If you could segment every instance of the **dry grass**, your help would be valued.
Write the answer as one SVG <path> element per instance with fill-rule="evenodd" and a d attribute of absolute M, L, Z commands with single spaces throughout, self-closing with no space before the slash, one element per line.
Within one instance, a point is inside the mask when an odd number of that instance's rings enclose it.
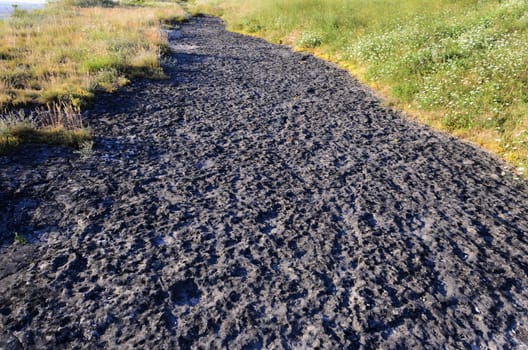
<path fill-rule="evenodd" d="M 135 77 L 164 78 L 159 58 L 168 46 L 163 26 L 185 18 L 186 13 L 178 4 L 171 2 L 138 2 L 134 5 L 79 7 L 88 3 L 68 0 L 48 4 L 44 9 L 29 12 L 19 11 L 9 18 L 0 22 L 0 110 L 8 111 L 27 106 L 49 105 L 38 113 L 38 122 L 7 112 L 0 114 L 0 152 L 5 151 L 20 143 L 31 142 L 61 143 L 75 145 L 88 136 L 78 119 L 78 110 L 99 91 L 112 92 Z"/>
<path fill-rule="evenodd" d="M 160 6 L 144 7 L 119 7 L 109 8 L 101 7 L 83 8 L 57 3 L 43 9 L 26 13 L 22 12 L 0 23 L 0 93 L 0 107 L 67 101 L 74 105 L 80 105 L 89 98 L 98 90 L 112 91 L 126 83 L 128 77 L 140 75 L 156 78 L 164 77 L 159 62 L 161 52 L 167 44 L 166 37 L 161 29 L 162 23 L 184 17 L 185 13 L 176 3 L 165 3 Z"/>
<path fill-rule="evenodd" d="M 68 104 L 64 103 L 57 103 L 43 107 L 34 109 L 31 114 L 27 115 L 22 111 L 16 112 L 7 112 L 0 116 L 0 154 L 6 153 L 14 149 L 19 145 L 23 143 L 34 143 L 57 144 L 65 145 L 73 147 L 79 147 L 83 142 L 91 139 L 91 135 L 88 128 L 84 127 L 79 109 Z"/>

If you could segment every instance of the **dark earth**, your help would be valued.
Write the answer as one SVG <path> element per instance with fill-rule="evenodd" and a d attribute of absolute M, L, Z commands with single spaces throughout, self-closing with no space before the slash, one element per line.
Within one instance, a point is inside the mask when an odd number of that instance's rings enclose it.
<path fill-rule="evenodd" d="M 29 145 L 0 160 L 0 345 L 5 349 L 94 349 L 98 348 L 193 349 L 528 349 L 528 186 L 491 155 L 468 144 L 415 123 L 384 106 L 372 92 L 342 70 L 309 55 L 257 39 L 227 32 L 220 20 L 201 16 L 182 26 L 171 42 L 173 53 L 164 62 L 169 79 L 136 81 L 115 94 L 102 96 L 85 116 L 96 137 L 93 150 L 86 158 L 67 148 Z M 24 245 L 14 239 L 16 233 L 30 242 Z"/>

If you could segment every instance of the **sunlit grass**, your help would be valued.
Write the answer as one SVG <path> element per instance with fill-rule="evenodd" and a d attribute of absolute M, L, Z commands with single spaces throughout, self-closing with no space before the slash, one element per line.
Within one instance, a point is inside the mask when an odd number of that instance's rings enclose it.
<path fill-rule="evenodd" d="M 25 105 L 33 103 L 40 104 L 57 101 L 68 101 L 75 105 L 81 104 L 93 95 L 94 91 L 100 90 L 111 91 L 127 82 L 127 77 L 141 75 L 155 78 L 164 77 L 159 61 L 160 53 L 167 44 L 164 32 L 160 30 L 162 23 L 183 17 L 186 13 L 175 3 L 162 3 L 159 7 L 153 2 L 150 7 L 96 7 L 80 8 L 60 2 L 47 5 L 46 9 L 20 13 L 0 23 L 0 107 Z"/>
<path fill-rule="evenodd" d="M 384 95 L 388 103 L 393 104 L 426 123 L 474 142 L 498 154 L 515 166 L 520 174 L 528 167 L 528 44 L 528 0 L 399 0 L 195 0 L 192 11 L 221 15 L 227 22 L 230 29 L 262 36 L 273 42 L 285 43 L 337 62 Z"/>
<path fill-rule="evenodd" d="M 0 22 L 0 111 L 5 111 L 0 122 L 0 151 L 10 149 L 17 144 L 27 142 L 49 142 L 75 145 L 88 136 L 80 124 L 75 127 L 58 124 L 35 123 L 22 120 L 12 121 L 11 111 L 19 107 L 49 105 L 78 109 L 83 106 L 99 91 L 112 92 L 135 77 L 163 78 L 164 74 L 160 62 L 161 54 L 167 50 L 168 44 L 163 26 L 184 18 L 186 14 L 178 4 L 171 2 L 149 2 L 137 1 L 123 5 L 101 0 L 68 0 L 48 4 L 44 9 L 27 12 L 18 10 L 6 20 Z M 63 113 L 71 114 L 69 110 Z M 93 7 L 80 7 L 89 5 Z"/>

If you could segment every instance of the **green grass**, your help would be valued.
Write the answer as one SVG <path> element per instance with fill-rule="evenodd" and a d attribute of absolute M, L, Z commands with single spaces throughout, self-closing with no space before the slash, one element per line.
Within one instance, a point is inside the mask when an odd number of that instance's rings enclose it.
<path fill-rule="evenodd" d="M 195 0 L 191 8 L 194 13 L 203 12 L 219 15 L 225 19 L 230 29 L 263 37 L 273 42 L 289 44 L 300 50 L 308 51 L 338 63 L 382 94 L 387 101 L 423 122 L 476 143 L 502 157 L 515 166 L 518 173 L 523 174 L 528 166 L 528 44 L 528 1 L 522 0 L 308 0 Z"/>
<path fill-rule="evenodd" d="M 15 231 L 14 238 L 14 242 L 19 243 L 17 244 L 25 245 L 29 243 L 27 239 L 21 235 L 16 232 Z"/>
<path fill-rule="evenodd" d="M 46 5 L 44 9 L 29 12 L 18 10 L 9 18 L 0 22 L 0 111 L 4 111 L 0 116 L 0 153 L 5 153 L 21 143 L 32 142 L 78 145 L 89 136 L 80 123 L 64 123 L 62 119 L 49 124 L 42 120 L 36 123 L 17 116 L 15 121 L 8 111 L 21 107 L 52 105 L 52 115 L 79 115 L 71 112 L 85 106 L 98 91 L 112 92 L 135 77 L 164 78 L 159 58 L 168 46 L 166 35 L 162 28 L 186 16 L 185 11 L 175 2 L 160 2 L 132 1 L 116 3 L 106 0 L 60 0 Z M 55 111 L 59 105 L 64 111 Z"/>

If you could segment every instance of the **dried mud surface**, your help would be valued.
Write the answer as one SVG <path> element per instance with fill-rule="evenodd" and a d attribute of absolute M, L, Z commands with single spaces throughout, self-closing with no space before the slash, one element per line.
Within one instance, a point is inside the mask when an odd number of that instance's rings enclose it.
<path fill-rule="evenodd" d="M 0 345 L 7 349 L 34 348 L 286 349 L 387 348 L 467 349 L 528 348 L 528 190 L 526 184 L 503 172 L 503 164 L 476 148 L 408 121 L 380 105 L 375 96 L 346 73 L 316 58 L 256 39 L 226 32 L 220 20 L 204 17 L 191 20 L 172 43 L 174 52 L 165 62 L 169 80 L 135 82 L 114 95 L 102 96 L 87 118 L 97 137 L 92 155 L 85 161 L 69 149 L 29 145 L 9 157 L 0 157 Z M 14 231 L 30 240 L 29 245 L 13 244 Z"/>

